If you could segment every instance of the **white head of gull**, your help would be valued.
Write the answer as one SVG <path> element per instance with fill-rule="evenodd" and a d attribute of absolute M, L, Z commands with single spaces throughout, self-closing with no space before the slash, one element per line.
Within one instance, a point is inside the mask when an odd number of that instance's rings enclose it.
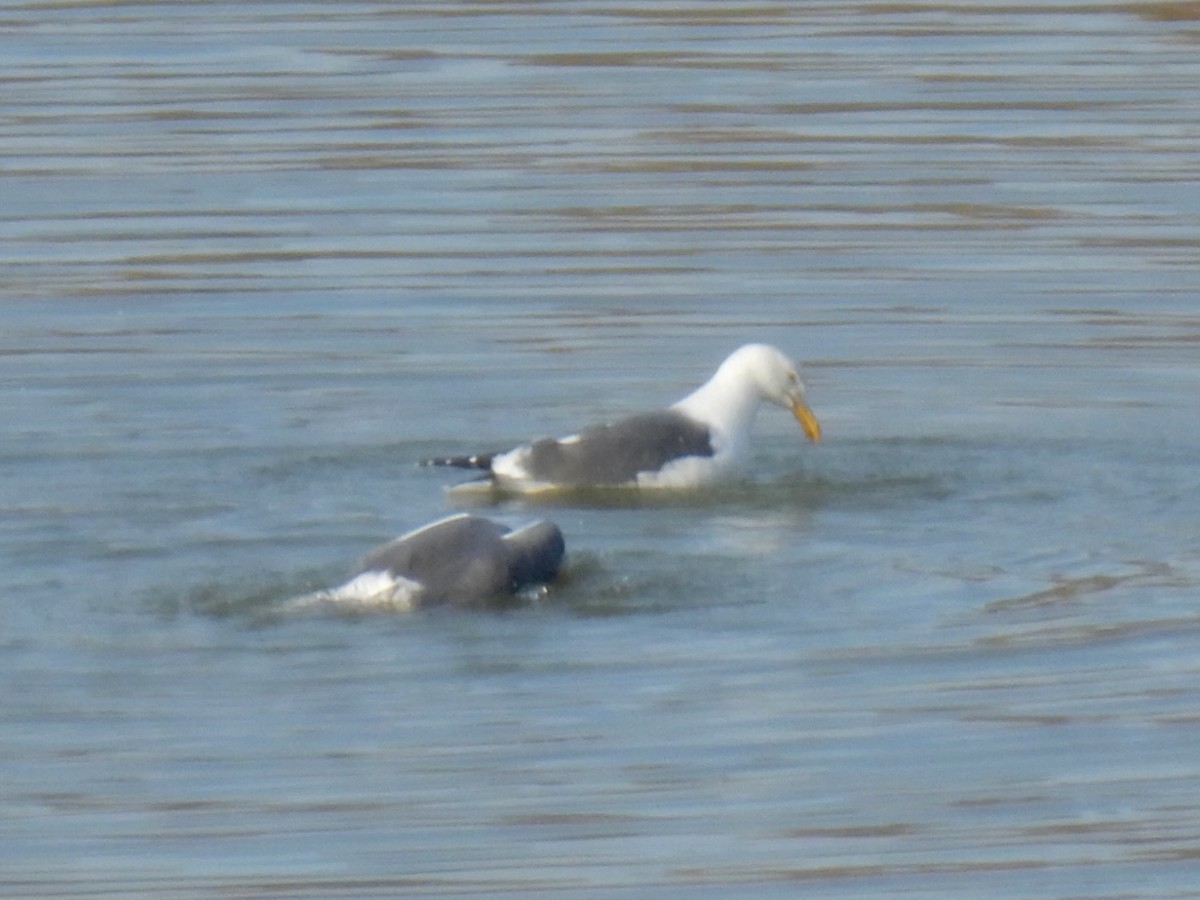
<path fill-rule="evenodd" d="M 706 383 L 672 407 L 709 426 L 714 433 L 714 441 L 727 446 L 713 448 L 718 457 L 724 449 L 739 461 L 748 449 L 749 433 L 762 401 L 790 410 L 812 442 L 819 441 L 821 434 L 820 426 L 807 403 L 805 386 L 798 374 L 796 366 L 780 351 L 773 346 L 755 343 L 742 346 L 729 356 Z"/>

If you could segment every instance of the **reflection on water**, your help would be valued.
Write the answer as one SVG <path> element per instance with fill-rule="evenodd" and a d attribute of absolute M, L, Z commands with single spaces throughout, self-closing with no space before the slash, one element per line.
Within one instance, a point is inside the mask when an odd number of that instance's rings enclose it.
<path fill-rule="evenodd" d="M 555 4 L 40 4 L 6 10 L 0 96 L 4 294 L 0 552 L 11 580 L 2 605 L 4 890 L 16 896 L 390 896 L 398 893 L 747 894 L 1157 896 L 1193 892 L 1196 849 L 1197 445 L 1198 37 L 1195 3 L 951 7 L 926 3 L 600 5 Z M 591 496 L 548 505 L 507 498 L 488 511 L 508 523 L 549 515 L 568 536 L 567 575 L 521 610 L 481 615 L 288 615 L 287 599 L 333 582 L 370 546 L 446 513 L 448 477 L 414 465 L 430 453 L 500 446 L 674 400 L 745 340 L 771 340 L 800 358 L 828 440 L 810 448 L 784 419 L 763 414 L 747 481 L 669 501 Z"/>

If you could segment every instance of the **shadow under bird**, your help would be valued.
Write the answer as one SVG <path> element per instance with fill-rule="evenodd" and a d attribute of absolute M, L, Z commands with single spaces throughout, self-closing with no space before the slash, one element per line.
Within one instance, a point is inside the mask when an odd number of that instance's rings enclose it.
<path fill-rule="evenodd" d="M 766 344 L 747 344 L 730 354 L 706 383 L 669 407 L 587 427 L 576 434 L 561 438 L 543 437 L 505 452 L 438 457 L 422 460 L 421 465 L 483 470 L 485 481 L 456 486 L 455 490 L 480 486 L 518 493 L 597 487 L 684 488 L 710 483 L 739 470 L 749 453 L 749 433 L 761 403 L 771 403 L 791 411 L 810 440 L 816 443 L 821 437 L 820 425 L 807 402 L 805 386 L 794 364 L 779 350 Z"/>
<path fill-rule="evenodd" d="M 467 607 L 507 606 L 514 603 L 516 595 L 528 588 L 549 583 L 556 578 L 565 558 L 565 542 L 559 527 L 544 519 L 515 530 L 489 519 L 463 513 L 442 519 L 406 534 L 367 553 L 347 582 L 336 588 L 311 594 L 294 602 L 295 607 L 341 604 L 348 607 L 405 610 L 451 605 Z"/>

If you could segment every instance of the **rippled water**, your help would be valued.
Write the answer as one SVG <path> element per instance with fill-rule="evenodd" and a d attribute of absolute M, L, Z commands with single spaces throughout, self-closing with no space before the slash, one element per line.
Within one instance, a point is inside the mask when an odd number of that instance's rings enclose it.
<path fill-rule="evenodd" d="M 178 4 L 82 3 L 9 5 L 0 21 L 1 418 L 0 554 L 8 580 L 0 605 L 0 885 L 6 896 L 307 897 L 516 893 L 564 896 L 1194 896 L 1200 845 L 1200 466 L 1200 188 L 1200 17 L 1195 4 L 694 3 Z M 788 417 L 765 410 L 746 481 L 666 503 L 505 503 L 485 512 L 512 524 L 549 515 L 564 528 L 569 572 L 547 596 L 510 615 L 285 615 L 286 599 L 334 580 L 371 545 L 445 513 L 454 476 L 415 467 L 421 455 L 490 448 L 677 399 L 744 340 L 771 340 L 801 359 L 827 439 L 809 447 Z"/>

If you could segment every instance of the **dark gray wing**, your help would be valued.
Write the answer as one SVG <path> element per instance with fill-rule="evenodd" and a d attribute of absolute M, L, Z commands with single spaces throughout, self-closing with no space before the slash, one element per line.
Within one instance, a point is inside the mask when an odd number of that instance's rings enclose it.
<path fill-rule="evenodd" d="M 578 486 L 623 484 L 635 481 L 639 473 L 659 470 L 670 461 L 689 456 L 712 457 L 714 453 L 709 428 L 677 410 L 665 410 L 629 417 L 610 423 L 588 426 L 574 440 L 560 441 L 549 438 L 540 439 L 530 445 L 524 464 L 531 478 L 549 483 Z"/>

